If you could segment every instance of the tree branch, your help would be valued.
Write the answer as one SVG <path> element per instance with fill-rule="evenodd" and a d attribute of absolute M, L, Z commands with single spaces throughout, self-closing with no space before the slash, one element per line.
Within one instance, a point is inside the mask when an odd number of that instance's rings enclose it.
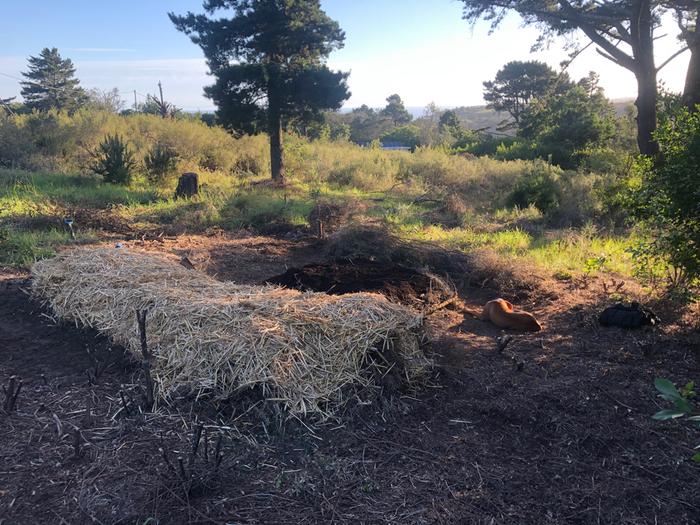
<path fill-rule="evenodd" d="M 584 20 L 583 15 L 576 11 L 568 1 L 564 0 L 560 0 L 559 3 L 563 11 L 567 14 L 567 18 L 581 29 L 593 42 L 604 50 L 608 54 L 615 59 L 614 62 L 627 69 L 634 70 L 635 66 L 635 59 L 631 56 L 621 50 L 612 43 L 604 38 L 594 27 Z"/>
<path fill-rule="evenodd" d="M 690 50 L 689 46 L 686 46 L 677 51 L 666 60 L 658 67 L 656 69 L 657 74 L 662 68 L 663 68 L 680 55 L 686 51 Z"/>

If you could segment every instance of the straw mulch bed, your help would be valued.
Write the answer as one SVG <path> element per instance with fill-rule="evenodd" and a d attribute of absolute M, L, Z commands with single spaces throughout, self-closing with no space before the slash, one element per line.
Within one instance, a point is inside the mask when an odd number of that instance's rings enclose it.
<path fill-rule="evenodd" d="M 218 281 L 159 256 L 120 249 L 72 250 L 52 259 L 37 262 L 32 269 L 34 294 L 46 303 L 58 318 L 96 329 L 141 359 L 141 350 L 136 311 L 149 310 L 147 329 L 149 350 L 156 356 L 153 368 L 160 395 L 167 398 L 183 390 L 225 399 L 251 387 L 261 387 L 265 399 L 281 402 L 292 415 L 316 414 L 322 418 L 331 416 L 347 402 L 357 388 L 375 386 L 389 370 L 408 384 L 417 384 L 424 378 L 430 363 L 418 346 L 423 318 L 412 311 L 374 294 L 356 294 L 332 296 L 320 293 L 306 293 L 269 286 L 250 286 Z"/>

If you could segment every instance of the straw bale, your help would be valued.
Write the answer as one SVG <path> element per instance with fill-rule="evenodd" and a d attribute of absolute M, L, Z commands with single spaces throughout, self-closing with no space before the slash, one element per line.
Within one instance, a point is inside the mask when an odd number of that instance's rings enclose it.
<path fill-rule="evenodd" d="M 422 317 L 405 307 L 392 303 L 380 295 L 363 293 L 334 296 L 318 293 L 307 293 L 270 286 L 251 286 L 218 281 L 204 274 L 189 270 L 161 256 L 123 249 L 76 249 L 37 263 L 32 268 L 34 294 L 48 305 L 56 317 L 95 329 L 129 350 L 137 359 L 141 357 L 136 311 L 148 308 L 148 345 L 155 358 L 153 366 L 160 394 L 166 398 L 183 390 L 225 399 L 248 387 L 261 387 L 266 399 L 279 401 L 294 415 L 313 414 L 329 417 L 346 402 L 352 387 L 370 386 L 387 369 L 384 360 L 369 357 L 376 351 L 395 357 L 394 365 L 407 383 L 421 382 L 430 364 L 418 345 L 422 323 Z"/>

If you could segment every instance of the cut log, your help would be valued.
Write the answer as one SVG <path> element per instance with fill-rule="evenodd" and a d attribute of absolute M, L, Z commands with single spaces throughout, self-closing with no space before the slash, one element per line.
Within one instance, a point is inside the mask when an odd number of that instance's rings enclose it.
<path fill-rule="evenodd" d="M 183 174 L 179 179 L 175 194 L 175 198 L 190 198 L 198 194 L 199 187 L 198 180 L 198 173 L 189 172 Z"/>

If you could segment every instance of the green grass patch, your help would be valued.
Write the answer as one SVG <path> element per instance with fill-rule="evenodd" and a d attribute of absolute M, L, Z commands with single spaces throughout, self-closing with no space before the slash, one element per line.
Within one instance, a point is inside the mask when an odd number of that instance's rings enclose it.
<path fill-rule="evenodd" d="M 190 200 L 173 200 L 174 181 L 156 191 L 146 187 L 144 180 L 138 179 L 128 187 L 102 183 L 98 178 L 45 173 L 0 170 L 0 225 L 5 224 L 1 264 L 23 267 L 38 258 L 51 255 L 57 246 L 71 241 L 65 232 L 49 229 L 39 231 L 21 230 L 22 218 L 57 215 L 67 208 L 80 207 L 100 209 L 111 208 L 113 213 L 125 219 L 137 230 L 171 226 L 174 231 L 202 231 L 212 225 L 232 230 L 244 227 L 263 229 L 274 222 L 307 226 L 309 214 L 319 199 L 364 203 L 364 214 L 369 218 L 385 221 L 397 234 L 406 239 L 437 241 L 449 247 L 466 251 L 488 249 L 509 258 L 526 260 L 555 275 L 573 275 L 584 272 L 610 271 L 626 275 L 632 275 L 632 261 L 629 249 L 634 243 L 629 237 L 606 235 L 592 227 L 538 232 L 540 227 L 523 229 L 516 226 L 522 222 L 536 225 L 543 217 L 535 207 L 523 209 L 497 209 L 490 213 L 467 212 L 460 227 L 451 228 L 432 223 L 442 204 L 429 199 L 416 201 L 416 193 L 409 191 L 378 191 L 327 183 L 317 178 L 293 179 L 284 189 L 268 185 L 264 176 L 243 178 L 205 172 L 200 175 L 201 194 Z"/>
<path fill-rule="evenodd" d="M 154 200 L 157 196 L 156 192 L 138 185 L 128 186 L 122 186 L 100 182 L 100 177 L 82 176 L 74 176 L 54 173 L 38 172 L 29 173 L 21 171 L 5 170 L 0 170 L 0 202 L 24 202 L 26 206 L 37 205 L 61 205 L 66 207 L 105 208 L 116 205 L 127 205 L 148 203 Z"/>
<path fill-rule="evenodd" d="M 635 241 L 631 238 L 622 236 L 587 236 L 575 230 L 558 231 L 539 236 L 534 236 L 520 229 L 509 229 L 487 232 L 466 228 L 446 229 L 435 225 L 416 227 L 405 224 L 396 230 L 404 238 L 439 242 L 446 246 L 467 252 L 477 249 L 486 248 L 509 258 L 527 260 L 555 275 L 575 273 L 606 271 L 631 276 L 633 272 L 633 261 L 629 250 Z"/>
<path fill-rule="evenodd" d="M 17 230 L 10 228 L 0 228 L 0 266 L 11 267 L 28 267 L 37 260 L 55 255 L 58 246 L 94 241 L 98 238 L 95 233 L 89 231 L 78 234 L 76 239 L 72 239 L 67 232 L 59 230 L 29 231 Z"/>

